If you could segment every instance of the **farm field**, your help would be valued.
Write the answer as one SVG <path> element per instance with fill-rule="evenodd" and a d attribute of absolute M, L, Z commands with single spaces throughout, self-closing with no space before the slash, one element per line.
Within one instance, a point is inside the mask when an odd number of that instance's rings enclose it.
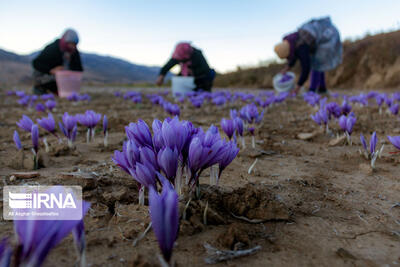
<path fill-rule="evenodd" d="M 254 131 L 255 148 L 252 147 L 252 138 L 247 130 L 244 131 L 245 149 L 238 138 L 239 153 L 222 173 L 217 185 L 210 185 L 210 170 L 206 169 L 199 177 L 201 197 L 188 201 L 190 193 L 181 197 L 179 205 L 179 234 L 174 247 L 172 259 L 176 266 L 204 266 L 206 257 L 210 257 L 204 245 L 208 244 L 220 250 L 245 250 L 261 246 L 254 254 L 219 263 L 215 266 L 394 266 L 400 263 L 400 154 L 390 153 L 398 151 L 389 141 L 387 136 L 400 136 L 400 118 L 390 112 L 385 102 L 379 109 L 376 96 L 386 92 L 389 99 L 394 91 L 380 92 L 362 97 L 368 104 L 351 97 L 348 102 L 357 120 L 351 132 L 352 145 L 347 144 L 338 122 L 339 118 L 330 118 L 328 133 L 311 118 L 325 103 L 336 102 L 341 107 L 343 94 L 358 96 L 362 92 L 340 90 L 326 97 L 310 96 L 317 100 L 314 107 L 300 96 L 294 97 L 286 96 L 283 101 L 269 104 Z M 170 95 L 154 89 L 128 90 L 90 87 L 83 90 L 90 96 L 90 100 L 72 101 L 57 98 L 52 113 L 56 121 L 58 136 L 63 136 L 58 126 L 65 111 L 74 116 L 90 109 L 108 117 L 108 146 L 104 148 L 101 121 L 97 125 L 93 142 L 86 143 L 86 127 L 79 124 L 73 148 L 68 148 L 65 139 L 61 145 L 56 137 L 39 127 L 39 168 L 37 177 L 25 178 L 19 173 L 32 171 L 31 134 L 20 129 L 16 124 L 25 114 L 34 121 L 47 116 L 48 111 L 38 112 L 35 108 L 18 104 L 19 97 L 2 92 L 0 98 L 0 177 L 3 185 L 78 185 L 83 187 L 83 198 L 92 205 L 84 219 L 86 239 L 86 261 L 88 266 L 160 266 L 157 256 L 160 252 L 154 231 L 150 230 L 140 239 L 150 222 L 147 192 L 144 206 L 138 204 L 139 192 L 138 183 L 111 160 L 115 150 L 122 151 L 126 126 L 141 119 L 151 126 L 155 119 L 174 118 L 159 104 L 153 104 L 147 94 L 157 95 L 179 107 L 179 120 L 185 120 L 206 131 L 212 125 L 216 125 L 222 138 L 227 138 L 221 127 L 221 118 L 230 118 L 230 109 L 239 110 L 254 102 L 260 115 L 263 108 L 254 96 L 266 102 L 272 95 L 271 91 L 219 89 L 204 99 L 199 109 L 187 98 L 174 100 Z M 70 235 L 49 253 L 43 266 L 73 266 L 77 259 L 72 236 Z M 369 141 L 373 132 L 378 136 L 377 150 L 385 145 L 373 168 L 363 154 L 360 133 Z M 0 237 L 13 237 L 14 231 L 13 221 L 0 220 Z M 18 151 L 12 139 L 15 129 L 19 133 L 24 152 Z M 49 145 L 49 152 L 44 151 L 43 136 Z M 394 93 L 391 105 L 399 102 Z M 213 101 L 219 97 L 226 100 Z M 35 103 L 43 102 L 40 98 Z"/>

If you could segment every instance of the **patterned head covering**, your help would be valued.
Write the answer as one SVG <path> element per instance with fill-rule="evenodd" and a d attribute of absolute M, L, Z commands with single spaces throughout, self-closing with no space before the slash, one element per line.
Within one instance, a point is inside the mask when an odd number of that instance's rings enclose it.
<path fill-rule="evenodd" d="M 187 42 L 181 42 L 176 45 L 174 52 L 172 56 L 173 59 L 180 61 L 181 71 L 181 75 L 184 76 L 191 76 L 192 74 L 191 65 L 192 63 L 190 59 L 192 55 L 193 51 L 193 47 Z"/>
<path fill-rule="evenodd" d="M 77 44 L 79 43 L 79 39 L 78 35 L 76 31 L 72 29 L 67 29 L 62 36 L 61 39 L 66 42 L 71 42 Z"/>
<path fill-rule="evenodd" d="M 172 58 L 177 60 L 182 61 L 190 59 L 191 55 L 192 55 L 193 49 L 189 42 L 181 42 L 176 45 Z"/>

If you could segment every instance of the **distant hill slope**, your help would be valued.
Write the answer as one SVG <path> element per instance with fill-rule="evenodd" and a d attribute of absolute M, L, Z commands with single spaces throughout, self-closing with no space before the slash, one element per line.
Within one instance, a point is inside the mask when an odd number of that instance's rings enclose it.
<path fill-rule="evenodd" d="M 81 53 L 82 62 L 85 70 L 84 75 L 84 81 L 88 83 L 115 84 L 129 84 L 143 82 L 154 82 L 161 68 L 134 64 L 124 60 L 117 58 L 89 53 Z M 31 60 L 39 53 L 37 52 L 27 55 L 20 55 L 0 49 L 0 84 L 13 85 L 24 83 L 30 83 L 32 70 L 31 65 Z"/>
<path fill-rule="evenodd" d="M 359 40 L 351 42 L 344 42 L 343 63 L 336 69 L 327 73 L 327 82 L 329 87 L 334 88 L 391 88 L 400 87 L 400 31 L 385 33 L 369 36 Z M 267 66 L 241 69 L 240 68 L 236 71 L 217 76 L 215 84 L 221 87 L 247 87 L 272 88 L 272 78 L 283 66 L 283 64 L 274 63 Z M 299 74 L 299 62 L 294 70 Z"/>

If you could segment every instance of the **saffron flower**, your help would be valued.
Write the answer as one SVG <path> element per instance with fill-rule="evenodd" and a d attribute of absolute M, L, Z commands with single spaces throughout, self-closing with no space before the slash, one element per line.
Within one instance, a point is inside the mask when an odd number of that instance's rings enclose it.
<path fill-rule="evenodd" d="M 49 93 L 50 94 L 44 94 L 39 97 L 43 100 L 47 100 L 45 101 L 50 100 L 54 100 L 55 98 L 53 94 Z"/>
<path fill-rule="evenodd" d="M 20 266 L 41 266 L 51 249 L 58 245 L 81 221 L 77 220 L 70 220 L 66 221 L 62 220 L 36 220 L 34 217 L 29 220 L 14 220 L 14 226 L 18 241 L 18 246 L 21 251 L 18 255 L 17 261 L 20 263 Z M 83 217 L 87 212 L 90 205 L 82 203 L 83 211 Z"/>
<path fill-rule="evenodd" d="M 59 122 L 59 126 L 61 130 L 67 139 L 68 141 L 68 145 L 71 149 L 73 146 L 73 141 L 75 140 L 77 132 L 77 120 L 75 116 L 72 116 L 65 112 L 62 118 L 62 122 L 63 123 Z"/>
<path fill-rule="evenodd" d="M 352 106 L 348 104 L 349 103 L 345 100 L 344 100 L 341 107 L 341 113 L 345 115 L 347 115 L 351 112 L 352 108 Z"/>
<path fill-rule="evenodd" d="M 354 124 L 355 124 L 357 119 L 356 118 L 354 115 L 350 114 L 349 116 L 342 115 L 339 119 L 339 125 L 340 127 L 344 132 L 346 136 L 349 145 L 350 144 L 351 146 L 352 142 L 351 139 L 351 135 L 353 131 Z"/>
<path fill-rule="evenodd" d="M 239 151 L 239 149 L 236 144 L 235 142 L 231 141 L 227 142 L 224 142 L 222 154 L 219 164 L 219 169 L 218 180 L 225 169 L 233 160 L 237 155 Z"/>
<path fill-rule="evenodd" d="M 28 116 L 24 115 L 23 115 L 22 119 L 18 122 L 16 124 L 23 130 L 27 132 L 31 132 L 32 126 L 34 124 L 33 122 Z"/>
<path fill-rule="evenodd" d="M 361 133 L 360 138 L 360 139 L 362 146 L 364 150 L 364 153 L 361 152 L 361 150 L 360 150 L 360 154 L 364 154 L 365 158 L 371 160 L 371 167 L 374 168 L 375 168 L 375 163 L 377 158 L 380 157 L 383 151 L 384 147 L 384 145 L 378 150 L 376 150 L 378 139 L 375 131 L 371 136 L 370 142 L 369 144 L 369 148 L 367 147 L 367 143 L 365 138 Z"/>
<path fill-rule="evenodd" d="M 87 135 L 87 141 L 89 144 L 89 141 L 94 139 L 94 133 L 95 133 L 93 129 L 94 129 L 100 120 L 101 118 L 101 114 L 97 113 L 92 110 L 88 110 L 83 114 L 77 114 L 76 117 L 77 121 L 88 128 Z"/>
<path fill-rule="evenodd" d="M 151 188 L 149 194 L 149 207 L 150 215 L 152 223 L 152 227 L 158 241 L 159 246 L 165 260 L 165 261 L 170 262 L 172 254 L 174 244 L 176 240 L 178 235 L 179 223 L 178 200 L 178 196 L 174 189 L 166 184 L 165 184 L 160 195 L 155 189 Z"/>
<path fill-rule="evenodd" d="M 165 149 L 161 149 L 158 153 L 157 158 L 157 162 L 167 179 L 171 181 L 174 181 L 177 174 L 178 167 L 179 161 L 179 154 L 176 148 L 172 149 L 168 147 L 163 148 Z"/>
<path fill-rule="evenodd" d="M 400 150 L 400 136 L 387 136 L 388 139 L 393 146 Z"/>
<path fill-rule="evenodd" d="M 163 105 L 164 110 L 168 112 L 170 114 L 174 116 L 179 116 L 180 114 L 180 109 L 178 105 L 170 103 L 171 102 L 165 102 Z"/>
<path fill-rule="evenodd" d="M 53 109 L 54 109 L 56 105 L 56 101 L 55 101 L 51 99 L 50 99 L 46 101 L 45 104 L 45 105 L 47 108 L 48 109 L 51 111 L 53 111 Z"/>
<path fill-rule="evenodd" d="M 37 123 L 44 129 L 48 132 L 56 136 L 55 131 L 56 133 L 56 127 L 54 118 L 52 114 L 50 113 L 49 112 L 48 117 L 44 117 L 40 119 L 37 119 Z"/>
<path fill-rule="evenodd" d="M 245 140 L 243 135 L 244 133 L 244 129 L 243 120 L 240 118 L 238 117 L 234 119 L 236 127 L 236 130 L 238 134 L 240 137 L 242 145 L 242 148 L 244 148 L 246 147 Z"/>
<path fill-rule="evenodd" d="M 37 125 L 35 124 L 33 125 L 32 126 L 31 133 L 31 137 L 33 146 L 34 154 L 37 154 L 38 150 L 39 134 L 39 130 Z"/>
<path fill-rule="evenodd" d="M 389 108 L 390 112 L 394 115 L 397 115 L 399 112 L 399 104 L 395 103 L 397 104 L 392 104 Z"/>
<path fill-rule="evenodd" d="M 13 254 L 12 249 L 9 243 L 8 242 L 8 238 L 3 238 L 0 242 L 0 266 L 2 267 L 6 267 L 10 266 L 12 255 Z"/>
<path fill-rule="evenodd" d="M 231 120 L 223 118 L 221 121 L 221 127 L 222 129 L 228 137 L 229 139 L 233 139 L 232 138 L 235 132 L 236 128 L 235 121 L 231 119 Z"/>
<path fill-rule="evenodd" d="M 44 105 L 41 103 L 37 103 L 35 109 L 36 107 L 36 111 L 41 112 L 45 112 L 46 108 L 45 105 Z"/>
<path fill-rule="evenodd" d="M 39 146 L 38 141 L 39 143 L 39 130 L 37 125 L 35 124 L 33 125 L 32 126 L 31 132 L 32 146 L 33 144 L 32 153 L 33 151 L 34 168 L 35 170 L 38 169 L 38 154 L 37 156 Z"/>
<path fill-rule="evenodd" d="M 139 146 L 144 146 L 153 147 L 153 145 L 151 133 L 147 124 L 142 120 L 138 120 L 138 122 L 136 123 L 131 123 L 127 126 L 125 127 L 125 131 L 127 136 L 130 140 L 134 140 Z"/>
<path fill-rule="evenodd" d="M 194 183 L 198 183 L 198 179 L 200 175 L 203 170 L 216 164 L 220 161 L 221 155 L 220 151 L 222 151 L 223 147 L 223 143 L 216 127 L 212 125 L 207 131 L 206 133 L 200 131 L 192 140 L 189 147 L 189 166 L 191 174 L 190 182 Z"/>
<path fill-rule="evenodd" d="M 22 146 L 19 135 L 17 131 L 14 131 L 13 139 L 18 150 L 22 150 L 23 147 Z"/>
<path fill-rule="evenodd" d="M 129 140 L 126 142 L 124 142 L 123 151 L 114 151 L 114 156 L 112 159 L 120 168 L 129 174 L 141 185 L 139 193 L 139 204 L 144 205 L 144 189 L 146 188 L 155 187 L 156 183 L 156 179 L 159 168 L 156 155 L 152 148 L 146 146 L 142 147 L 138 147 L 133 140 Z"/>

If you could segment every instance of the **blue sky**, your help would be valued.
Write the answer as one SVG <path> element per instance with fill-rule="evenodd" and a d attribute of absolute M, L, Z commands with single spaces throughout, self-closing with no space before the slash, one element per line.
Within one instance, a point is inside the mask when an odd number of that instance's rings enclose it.
<path fill-rule="evenodd" d="M 340 30 L 343 39 L 359 37 L 368 32 L 386 31 L 400 28 L 400 1 L 396 0 L 338 0 L 334 1 L 324 0 L 317 1 L 249 0 L 219 0 L 185 1 L 171 0 L 167 1 L 155 0 L 108 1 L 104 0 L 72 0 L 68 1 L 32 0 L 0 0 L 0 47 L 18 53 L 29 53 L 39 49 L 60 35 L 65 28 L 72 27 L 78 31 L 81 39 L 79 50 L 120 57 L 135 63 L 150 65 L 162 65 L 171 54 L 175 43 L 181 40 L 193 41 L 193 45 L 202 49 L 210 64 L 219 71 L 233 70 L 239 65 L 254 65 L 261 61 L 276 58 L 273 52 L 273 45 L 280 40 L 284 34 L 293 31 L 301 24 L 311 18 L 329 15 Z"/>

